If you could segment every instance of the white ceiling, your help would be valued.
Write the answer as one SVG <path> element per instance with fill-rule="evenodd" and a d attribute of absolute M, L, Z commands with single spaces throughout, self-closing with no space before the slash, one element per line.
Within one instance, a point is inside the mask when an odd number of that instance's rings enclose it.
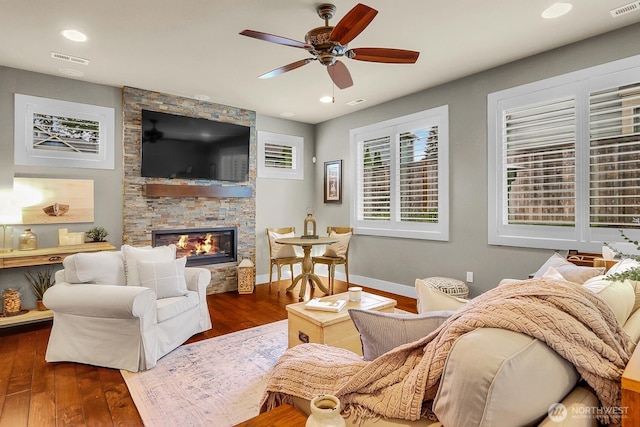
<path fill-rule="evenodd" d="M 380 64 L 343 59 L 351 73 L 355 85 L 345 90 L 334 88 L 324 66 L 315 61 L 303 67 L 268 80 L 257 79 L 258 75 L 309 56 L 304 50 L 275 44 L 238 35 L 241 30 L 251 29 L 303 41 L 306 31 L 324 24 L 315 11 L 318 0 L 115 0 L 96 1 L 78 0 L 0 0 L 0 65 L 54 75 L 64 75 L 58 70 L 66 68 L 82 72 L 81 80 L 120 87 L 128 86 L 188 97 L 206 95 L 213 102 L 254 110 L 261 114 L 278 117 L 289 112 L 290 119 L 308 123 L 317 123 L 512 61 L 577 41 L 640 21 L 640 9 L 613 19 L 609 10 L 633 2 L 629 0 L 572 0 L 574 7 L 569 14 L 554 20 L 541 19 L 540 13 L 555 0 L 365 0 L 365 4 L 380 11 L 372 23 L 348 47 L 388 47 L 421 51 L 416 65 Z M 356 4 L 356 0 L 334 0 L 338 10 L 329 25 L 334 25 Z M 89 42 L 79 43 L 66 40 L 59 32 L 70 27 L 88 34 Z M 79 65 L 51 58 L 51 51 L 88 59 L 90 65 Z M 335 94 L 335 104 L 323 104 L 318 101 L 321 96 Z M 355 107 L 346 104 L 357 99 L 366 99 Z"/>

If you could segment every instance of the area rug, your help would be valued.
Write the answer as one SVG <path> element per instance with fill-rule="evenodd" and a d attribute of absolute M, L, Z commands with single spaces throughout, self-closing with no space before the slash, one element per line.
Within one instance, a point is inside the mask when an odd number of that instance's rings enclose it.
<path fill-rule="evenodd" d="M 277 322 L 181 346 L 161 359 L 153 369 L 139 373 L 121 372 L 146 427 L 179 425 L 184 426 L 213 426 L 220 427 L 231 426 L 258 415 L 260 402 L 269 373 L 287 347 L 287 319 Z"/>

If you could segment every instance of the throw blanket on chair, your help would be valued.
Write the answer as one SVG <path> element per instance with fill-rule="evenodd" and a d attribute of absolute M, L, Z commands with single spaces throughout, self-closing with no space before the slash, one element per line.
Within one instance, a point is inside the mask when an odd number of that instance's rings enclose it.
<path fill-rule="evenodd" d="M 620 407 L 620 381 L 622 373 L 633 351 L 634 344 L 619 324 L 610 308 L 603 300 L 588 290 L 569 282 L 546 279 L 532 279 L 497 287 L 475 298 L 458 311 L 437 329 L 421 340 L 398 347 L 372 361 L 364 361 L 357 355 L 347 350 L 316 344 L 303 344 L 288 349 L 275 366 L 265 392 L 262 409 L 267 410 L 282 403 L 291 402 L 293 396 L 310 399 L 319 394 L 333 394 L 339 397 L 346 410 L 365 418 L 380 417 L 416 420 L 430 411 L 448 355 L 454 341 L 467 332 L 483 327 L 500 328 L 522 333 L 541 340 L 574 365 L 581 376 L 595 391 L 603 407 Z M 619 422 L 619 415 L 602 412 L 600 421 L 606 423 Z"/>

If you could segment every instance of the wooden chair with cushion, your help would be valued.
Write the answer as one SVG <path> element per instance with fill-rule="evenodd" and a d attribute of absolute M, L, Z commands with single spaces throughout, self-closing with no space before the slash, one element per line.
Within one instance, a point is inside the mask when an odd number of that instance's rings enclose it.
<path fill-rule="evenodd" d="M 323 255 L 312 257 L 313 267 L 315 270 L 315 264 L 323 264 L 328 266 L 328 271 L 329 293 L 333 295 L 333 290 L 335 278 L 335 269 L 337 265 L 344 265 L 347 284 L 349 286 L 348 259 L 348 252 L 351 238 L 353 234 L 353 227 L 329 226 L 327 229 L 328 236 L 338 238 L 338 242 L 328 245 Z"/>
<path fill-rule="evenodd" d="M 295 227 L 283 227 L 281 228 L 266 228 L 265 232 L 268 238 L 270 254 L 270 263 L 269 284 L 271 290 L 273 267 L 277 266 L 278 292 L 280 291 L 281 270 L 282 266 L 289 265 L 291 273 L 291 279 L 294 279 L 293 265 L 298 263 L 302 264 L 303 260 L 303 257 L 296 254 L 294 246 L 275 243 L 277 239 L 287 237 L 295 237 Z"/>

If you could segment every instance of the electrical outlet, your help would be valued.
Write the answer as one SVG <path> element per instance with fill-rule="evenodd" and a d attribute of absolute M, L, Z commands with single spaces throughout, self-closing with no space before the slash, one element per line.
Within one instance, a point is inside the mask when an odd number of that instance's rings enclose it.
<path fill-rule="evenodd" d="M 473 272 L 466 272 L 466 282 L 471 283 L 473 283 Z"/>

